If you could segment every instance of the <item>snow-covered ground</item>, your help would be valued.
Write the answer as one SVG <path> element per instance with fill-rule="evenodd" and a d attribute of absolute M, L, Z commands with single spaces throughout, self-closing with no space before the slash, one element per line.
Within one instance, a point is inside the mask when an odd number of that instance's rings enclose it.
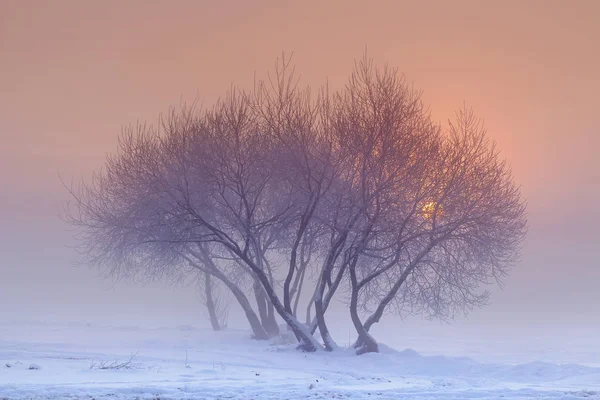
<path fill-rule="evenodd" d="M 600 399 L 600 367 L 540 362 L 518 364 L 500 363 L 482 363 L 469 358 L 422 355 L 412 350 L 396 351 L 382 345 L 382 353 L 355 356 L 349 351 L 307 354 L 293 350 L 284 340 L 263 342 L 249 340 L 247 332 L 234 330 L 218 333 L 186 326 L 174 328 L 105 327 L 81 324 L 5 323 L 0 324 L 0 399 L 255 399 L 501 399 Z M 100 366 L 128 361 L 133 356 L 132 362 L 123 369 L 101 369 Z"/>

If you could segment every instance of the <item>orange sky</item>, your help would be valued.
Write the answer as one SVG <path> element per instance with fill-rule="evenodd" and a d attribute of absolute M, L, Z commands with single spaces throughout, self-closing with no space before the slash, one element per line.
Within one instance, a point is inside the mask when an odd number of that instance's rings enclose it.
<path fill-rule="evenodd" d="M 319 85 L 327 79 L 334 89 L 343 82 L 366 47 L 375 61 L 397 66 L 423 93 L 436 118 L 444 122 L 463 101 L 485 119 L 489 132 L 511 164 L 529 202 L 531 227 L 522 270 L 532 273 L 547 268 L 549 249 L 566 242 L 567 250 L 583 258 L 576 263 L 581 281 L 600 277 L 592 268 L 597 262 L 600 191 L 599 121 L 600 109 L 600 1 L 366 1 L 78 1 L 38 1 L 0 0 L 0 217 L 6 222 L 0 231 L 5 240 L 3 252 L 18 260 L 27 241 L 64 228 L 56 218 L 66 194 L 58 179 L 84 176 L 101 165 L 106 152 L 113 151 L 122 125 L 141 119 L 155 121 L 158 113 L 198 94 L 208 104 L 234 84 L 251 85 L 254 73 L 263 74 L 283 51 L 295 52 L 295 62 L 304 82 Z M 550 292 L 558 283 L 560 267 L 554 257 L 554 280 L 545 288 Z M 580 301 L 599 300 L 591 288 Z M 48 252 L 64 244 L 57 241 L 44 248 Z M 30 262 L 45 257 L 39 249 Z"/>

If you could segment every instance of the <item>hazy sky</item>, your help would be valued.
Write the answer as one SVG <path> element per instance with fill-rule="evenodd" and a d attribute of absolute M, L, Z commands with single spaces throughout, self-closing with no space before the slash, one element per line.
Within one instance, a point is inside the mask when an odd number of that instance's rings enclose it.
<path fill-rule="evenodd" d="M 578 324 L 599 323 L 600 294 L 600 137 L 600 1 L 307 1 L 42 1 L 0 0 L 0 316 L 21 313 L 24 318 L 120 318 L 162 315 L 181 320 L 197 315 L 197 300 L 192 289 L 132 288 L 97 279 L 95 271 L 72 267 L 71 237 L 58 217 L 67 194 L 58 179 L 82 178 L 102 165 L 106 153 L 114 150 L 121 126 L 137 120 L 156 121 L 157 114 L 197 95 L 208 105 L 233 84 L 251 85 L 255 71 L 262 76 L 283 51 L 294 52 L 296 65 L 305 82 L 319 85 L 327 80 L 333 89 L 341 85 L 366 47 L 376 62 L 397 66 L 416 87 L 424 90 L 424 98 L 437 120 L 444 121 L 465 102 L 484 118 L 489 131 L 510 163 L 528 201 L 530 228 L 521 262 L 506 281 L 505 290 L 494 294 L 492 306 L 473 315 L 472 321 L 505 321 L 508 325 L 571 320 Z"/>

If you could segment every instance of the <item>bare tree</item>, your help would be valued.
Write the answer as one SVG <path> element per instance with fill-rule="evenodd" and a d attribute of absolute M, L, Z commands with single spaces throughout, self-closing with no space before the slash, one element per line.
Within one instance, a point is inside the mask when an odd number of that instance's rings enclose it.
<path fill-rule="evenodd" d="M 160 135 L 179 129 L 188 129 L 193 121 L 191 113 L 184 110 L 181 115 L 172 114 L 168 119 L 163 120 L 162 132 L 147 125 L 140 125 L 126 129 L 119 141 L 119 153 L 108 158 L 104 172 L 95 175 L 89 185 L 83 183 L 70 189 L 74 200 L 67 205 L 66 220 L 79 228 L 80 249 L 85 263 L 103 268 L 106 275 L 117 278 L 138 279 L 144 281 L 170 279 L 177 282 L 197 273 L 208 274 L 224 284 L 229 289 L 244 311 L 256 339 L 265 339 L 269 337 L 240 285 L 238 271 L 217 264 L 212 255 L 210 246 L 201 243 L 194 248 L 181 233 L 187 232 L 189 223 L 180 219 L 181 215 L 173 202 L 173 187 L 164 180 L 165 176 L 174 176 L 171 161 L 159 156 L 164 138 Z"/>
<path fill-rule="evenodd" d="M 68 213 L 69 220 L 81 228 L 82 250 L 89 263 L 108 267 L 109 274 L 142 276 L 151 279 L 181 279 L 193 273 L 203 276 L 206 302 L 214 327 L 219 323 L 212 283 L 218 282 L 231 292 L 246 314 L 256 339 L 278 334 L 277 315 L 286 322 L 305 351 L 315 351 L 323 346 L 312 336 L 318 329 L 326 350 L 337 348 L 325 321 L 328 306 L 340 288 L 348 296 L 350 315 L 358 334 L 357 353 L 379 350 L 369 330 L 387 311 L 421 313 L 442 318 L 485 303 L 487 296 L 478 290 L 481 285 L 500 278 L 515 261 L 525 230 L 525 208 L 507 166 L 499 158 L 496 148 L 488 142 L 480 122 L 468 111 L 462 111 L 447 131 L 433 123 L 417 92 L 392 68 L 376 69 L 366 57 L 359 61 L 346 87 L 332 95 L 325 87 L 313 98 L 308 88 L 301 88 L 285 56 L 267 80 L 257 82 L 252 92 L 232 91 L 212 108 L 199 112 L 184 108 L 165 117 L 159 129 L 141 126 L 129 130 L 121 137 L 119 154 L 109 157 L 105 171 L 73 192 L 76 206 Z M 302 293 L 312 293 L 306 305 L 306 325 L 297 320 Z M 258 316 L 246 295 L 251 292 L 258 311 Z"/>
<path fill-rule="evenodd" d="M 286 159 L 281 153 L 286 152 L 275 132 L 269 130 L 270 121 L 252 110 L 249 97 L 238 95 L 234 92 L 207 115 L 202 129 L 198 129 L 193 139 L 194 145 L 191 161 L 181 173 L 189 179 L 193 179 L 195 184 L 182 186 L 180 191 L 183 195 L 179 203 L 194 222 L 199 234 L 194 240 L 216 243 L 229 252 L 254 274 L 275 310 L 294 332 L 306 350 L 313 351 L 320 346 L 308 331 L 293 315 L 287 289 L 290 284 L 285 284 L 284 301 L 281 301 L 275 290 L 266 255 L 273 245 L 284 240 L 285 231 L 296 222 L 298 210 L 305 208 L 297 203 L 297 193 L 281 171 L 286 171 Z M 304 124 L 300 97 L 291 97 L 295 102 L 290 107 L 290 112 L 300 112 L 293 123 Z M 206 203 L 199 198 L 208 195 Z M 294 263 L 294 249 L 290 261 Z"/>
<path fill-rule="evenodd" d="M 355 195 L 364 206 L 363 224 L 349 263 L 349 274 L 351 287 L 350 313 L 359 337 L 356 346 L 358 353 L 377 351 L 377 343 L 368 333 L 371 326 L 380 320 L 387 306 L 394 303 L 397 310 L 407 310 L 444 318 L 459 310 L 467 311 L 486 302 L 487 293 L 478 291 L 480 285 L 498 280 L 517 259 L 519 247 L 526 229 L 525 207 L 506 164 L 499 159 L 497 150 L 487 139 L 483 127 L 470 110 L 461 110 L 446 134 L 432 124 L 417 102 L 398 101 L 406 98 L 407 89 L 391 70 L 377 71 L 366 60 L 360 63 L 347 89 L 340 115 L 340 132 L 354 133 L 359 144 L 357 162 L 359 189 Z M 359 301 L 362 295 L 363 309 L 375 307 L 363 324 L 359 315 Z"/>

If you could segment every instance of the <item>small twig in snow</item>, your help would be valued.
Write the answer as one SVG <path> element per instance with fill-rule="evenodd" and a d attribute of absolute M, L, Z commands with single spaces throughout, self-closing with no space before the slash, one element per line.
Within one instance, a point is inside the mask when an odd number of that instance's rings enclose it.
<path fill-rule="evenodd" d="M 117 360 L 110 363 L 106 361 L 100 362 L 98 363 L 93 360 L 92 361 L 89 369 L 108 370 L 121 370 L 125 369 L 129 370 L 134 368 L 133 362 L 138 353 L 138 352 L 132 354 L 128 360 L 123 362 L 120 362 Z"/>

